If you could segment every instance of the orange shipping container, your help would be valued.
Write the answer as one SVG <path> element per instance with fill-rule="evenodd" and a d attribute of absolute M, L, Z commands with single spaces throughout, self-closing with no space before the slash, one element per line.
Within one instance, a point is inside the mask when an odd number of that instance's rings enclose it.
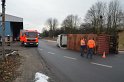
<path fill-rule="evenodd" d="M 73 50 L 75 49 L 75 35 L 73 34 L 68 34 L 67 37 L 68 35 L 67 40 L 67 48 Z"/>
<path fill-rule="evenodd" d="M 94 50 L 95 50 L 95 53 L 102 54 L 105 50 L 108 55 L 109 51 L 109 39 L 108 35 L 104 35 L 106 34 L 102 35 L 104 34 L 98 36 L 95 34 L 68 34 L 67 41 L 67 48 L 72 50 L 79 51 L 80 51 L 80 41 L 83 36 L 86 40 L 86 45 L 87 43 L 87 41 L 91 38 L 93 38 L 95 40 L 96 44 L 96 46 Z"/>

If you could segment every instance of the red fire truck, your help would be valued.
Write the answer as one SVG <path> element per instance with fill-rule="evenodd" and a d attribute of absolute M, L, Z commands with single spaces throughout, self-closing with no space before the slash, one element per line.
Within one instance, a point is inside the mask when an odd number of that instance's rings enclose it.
<path fill-rule="evenodd" d="M 38 34 L 37 30 L 21 30 L 20 33 L 20 41 L 22 45 L 27 46 L 32 45 L 38 47 Z"/>

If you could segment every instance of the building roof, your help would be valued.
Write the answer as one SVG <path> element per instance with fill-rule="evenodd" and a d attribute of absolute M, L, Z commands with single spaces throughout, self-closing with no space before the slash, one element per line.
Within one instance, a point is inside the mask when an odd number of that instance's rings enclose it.
<path fill-rule="evenodd" d="M 5 17 L 5 21 L 16 22 L 23 22 L 23 18 L 10 15 L 6 14 Z M 2 17 L 0 17 L 0 21 L 2 21 Z M 1 14 L 1 13 L 0 12 L 0 14 Z"/>

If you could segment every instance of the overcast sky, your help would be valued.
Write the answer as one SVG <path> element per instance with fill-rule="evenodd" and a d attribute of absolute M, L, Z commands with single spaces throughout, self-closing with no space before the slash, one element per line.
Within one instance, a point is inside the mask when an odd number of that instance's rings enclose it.
<path fill-rule="evenodd" d="M 98 1 L 103 1 L 103 0 L 10 0 L 6 0 L 6 13 L 12 15 L 16 16 L 21 17 L 24 19 L 24 28 L 27 29 L 37 29 L 40 33 L 45 24 L 47 19 L 50 18 L 57 18 L 59 22 L 60 25 L 61 23 L 67 15 L 72 14 L 77 15 L 83 19 L 86 14 L 87 10 L 95 3 Z M 122 0 L 120 0 L 121 4 L 124 5 L 124 1 Z M 105 3 L 106 1 L 107 3 L 112 0 L 104 0 Z M 1 11 L 1 7 L 0 9 Z"/>

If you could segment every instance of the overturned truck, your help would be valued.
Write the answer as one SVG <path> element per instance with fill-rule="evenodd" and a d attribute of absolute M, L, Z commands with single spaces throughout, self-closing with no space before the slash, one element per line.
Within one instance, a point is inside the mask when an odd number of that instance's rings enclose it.
<path fill-rule="evenodd" d="M 111 54 L 109 53 L 113 54 L 117 54 L 118 52 L 118 37 L 115 38 L 115 36 L 111 36 L 106 34 L 98 34 L 100 35 L 94 34 L 67 34 L 66 37 L 67 35 L 67 50 L 68 49 L 76 51 L 80 51 L 80 41 L 83 36 L 86 40 L 86 44 L 90 38 L 93 38 L 95 41 L 96 42 L 96 46 L 94 50 L 95 52 L 95 54 L 103 54 L 105 52 L 107 54 Z M 57 45 L 58 43 L 62 44 L 63 42 L 63 40 L 61 39 L 66 39 L 66 38 L 63 38 L 62 37 L 62 35 L 59 41 L 57 41 Z M 65 35 L 63 36 L 65 37 Z"/>

